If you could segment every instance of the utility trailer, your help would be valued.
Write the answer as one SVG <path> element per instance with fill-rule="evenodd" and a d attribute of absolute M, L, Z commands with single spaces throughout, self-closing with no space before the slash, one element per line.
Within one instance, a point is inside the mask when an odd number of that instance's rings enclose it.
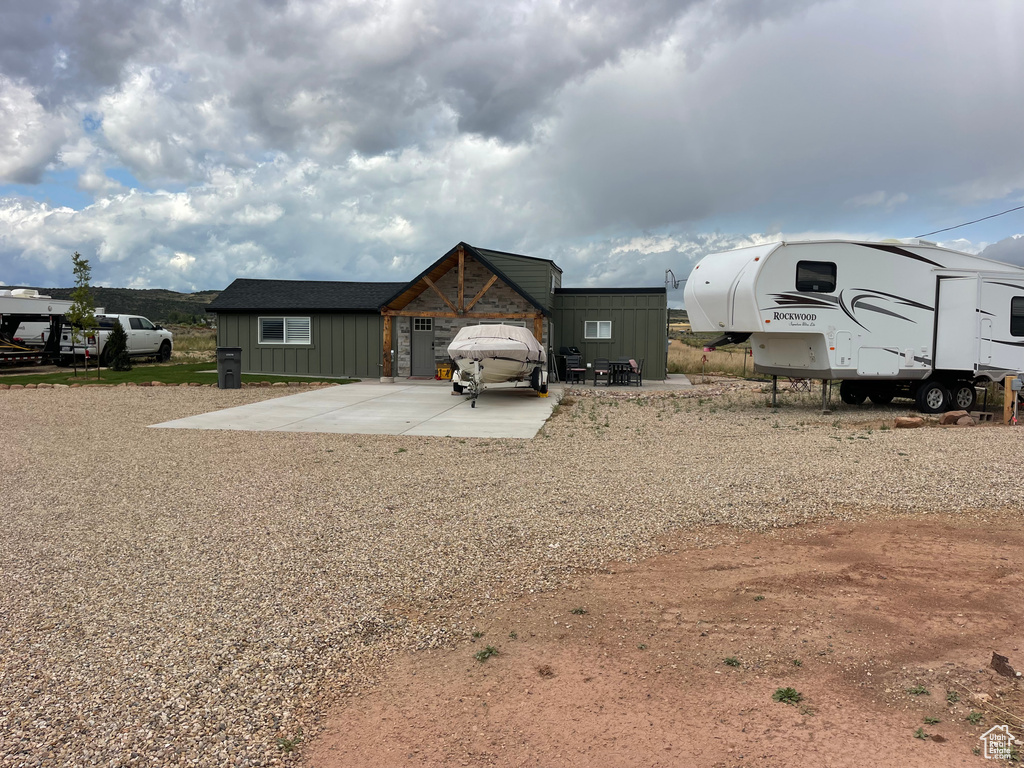
<path fill-rule="evenodd" d="M 39 295 L 37 291 L 22 289 L 6 290 L 0 291 L 0 363 L 17 364 L 57 362 L 60 357 L 61 328 L 64 322 L 64 315 L 72 305 L 71 301 L 56 300 L 48 296 Z M 19 336 L 19 329 L 25 326 L 41 329 L 40 344 L 28 343 Z"/>
<path fill-rule="evenodd" d="M 882 242 L 828 241 L 775 242 L 706 256 L 692 269 L 683 296 L 693 331 L 722 333 L 711 345 L 751 341 L 755 371 L 776 376 L 841 380 L 840 394 L 844 402 L 857 405 L 868 398 L 882 405 L 897 397 L 911 397 L 922 412 L 936 413 L 955 408 L 969 410 L 975 403 L 976 385 L 1024 372 L 1024 269 L 945 248 L 923 240 Z"/>

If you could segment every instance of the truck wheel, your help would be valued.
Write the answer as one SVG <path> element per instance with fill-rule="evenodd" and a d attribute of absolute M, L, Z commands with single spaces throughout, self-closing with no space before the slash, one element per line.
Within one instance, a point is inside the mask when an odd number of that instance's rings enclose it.
<path fill-rule="evenodd" d="M 951 399 L 950 391 L 941 383 L 937 381 L 925 381 L 918 389 L 915 396 L 915 400 L 918 410 L 923 413 L 942 413 L 948 410 Z"/>
<path fill-rule="evenodd" d="M 855 382 L 844 380 L 840 386 L 840 396 L 842 401 L 847 404 L 854 405 L 859 405 L 863 403 L 867 397 L 867 393 Z"/>
<path fill-rule="evenodd" d="M 157 356 L 158 362 L 168 362 L 171 357 L 171 343 L 165 340 L 161 345 Z"/>
<path fill-rule="evenodd" d="M 976 402 L 976 392 L 973 384 L 965 382 L 957 382 L 953 385 L 951 393 L 953 406 L 960 410 L 970 411 L 974 406 Z"/>

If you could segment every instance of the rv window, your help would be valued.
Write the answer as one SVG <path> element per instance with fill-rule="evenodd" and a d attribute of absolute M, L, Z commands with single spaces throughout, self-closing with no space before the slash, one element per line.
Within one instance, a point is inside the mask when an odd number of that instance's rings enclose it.
<path fill-rule="evenodd" d="M 1020 296 L 1011 298 L 1010 321 L 1010 332 L 1012 336 L 1024 336 L 1024 296 Z"/>
<path fill-rule="evenodd" d="M 828 262 L 799 261 L 797 265 L 796 282 L 796 290 L 802 292 L 818 292 L 829 293 L 834 291 L 836 287 L 836 264 Z"/>

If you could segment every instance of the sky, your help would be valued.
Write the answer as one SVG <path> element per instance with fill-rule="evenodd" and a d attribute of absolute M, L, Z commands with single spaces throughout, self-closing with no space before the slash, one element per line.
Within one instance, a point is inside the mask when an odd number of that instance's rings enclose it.
<path fill-rule="evenodd" d="M 90 261 L 94 285 L 190 291 L 223 288 L 236 278 L 402 281 L 410 279 L 459 242 L 552 259 L 562 267 L 564 286 L 665 286 L 668 268 L 681 280 L 704 254 L 760 242 L 814 238 L 907 239 L 1024 204 L 1024 2 L 1017 0 L 543 0 L 516 2 L 453 0 L 6 0 L 0 8 L 0 284 L 63 287 L 72 284 L 71 254 L 77 250 Z M 929 238 L 951 247 L 1024 265 L 1024 209 Z"/>

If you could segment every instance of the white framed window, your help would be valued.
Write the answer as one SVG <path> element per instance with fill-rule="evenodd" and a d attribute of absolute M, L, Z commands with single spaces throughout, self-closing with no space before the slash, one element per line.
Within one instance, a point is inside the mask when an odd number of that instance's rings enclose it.
<path fill-rule="evenodd" d="M 597 339 L 604 340 L 611 339 L 611 321 L 585 321 L 584 336 L 585 339 Z"/>
<path fill-rule="evenodd" d="M 432 318 L 413 318 L 413 331 L 433 331 Z"/>
<path fill-rule="evenodd" d="M 307 317 L 261 317 L 258 319 L 259 325 L 258 343 L 263 344 L 280 344 L 307 345 L 311 344 L 311 319 Z"/>

